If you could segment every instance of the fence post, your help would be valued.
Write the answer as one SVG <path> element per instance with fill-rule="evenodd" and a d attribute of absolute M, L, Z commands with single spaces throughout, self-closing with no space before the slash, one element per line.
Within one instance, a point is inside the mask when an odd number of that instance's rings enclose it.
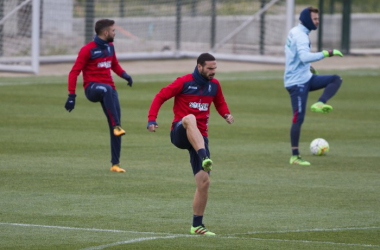
<path fill-rule="evenodd" d="M 319 0 L 319 19 L 318 36 L 318 51 L 322 51 L 323 47 L 323 18 L 324 10 L 323 12 L 324 4 L 324 0 Z"/>
<path fill-rule="evenodd" d="M 124 0 L 120 0 L 119 4 L 119 8 L 120 16 L 121 18 L 125 17 L 124 8 Z"/>
<path fill-rule="evenodd" d="M 191 16 L 193 17 L 197 16 L 197 0 L 192 0 L 191 5 Z"/>
<path fill-rule="evenodd" d="M 85 5 L 85 45 L 93 40 L 94 32 L 94 0 L 86 0 Z"/>
<path fill-rule="evenodd" d="M 179 52 L 181 45 L 180 46 L 181 38 L 181 5 L 182 5 L 181 0 L 177 0 L 176 3 L 176 49 L 177 53 Z"/>
<path fill-rule="evenodd" d="M 210 48 L 213 48 L 215 45 L 216 27 L 216 0 L 212 0 L 211 13 L 211 33 Z"/>
<path fill-rule="evenodd" d="M 264 55 L 265 51 L 264 45 L 265 43 L 265 12 L 263 12 L 260 16 L 260 43 L 259 41 L 260 53 L 262 55 Z M 261 4 L 260 8 L 263 8 L 266 4 L 266 0 L 261 0 Z"/>
<path fill-rule="evenodd" d="M 4 55 L 3 54 L 3 36 L 4 38 L 3 30 L 3 26 L 1 23 L 0 28 L 0 56 Z M 4 1 L 0 1 L 0 21 L 4 16 Z"/>
<path fill-rule="evenodd" d="M 342 32 L 341 45 L 341 49 L 343 53 L 348 54 L 350 53 L 350 33 L 351 13 L 351 0 L 343 0 L 343 4 L 342 21 Z"/>

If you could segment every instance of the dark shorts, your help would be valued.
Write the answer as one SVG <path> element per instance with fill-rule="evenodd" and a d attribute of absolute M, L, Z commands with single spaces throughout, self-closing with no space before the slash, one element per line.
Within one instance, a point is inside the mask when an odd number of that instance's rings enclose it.
<path fill-rule="evenodd" d="M 171 141 L 175 146 L 181 149 L 187 149 L 189 152 L 190 157 L 190 161 L 193 171 L 194 175 L 198 173 L 199 171 L 203 170 L 202 165 L 202 160 L 198 155 L 194 148 L 192 147 L 190 142 L 189 141 L 186 133 L 186 129 L 185 129 L 182 124 L 182 120 L 178 122 L 173 124 L 173 128 L 170 133 Z M 210 154 L 208 144 L 208 138 L 204 136 L 203 135 L 205 146 L 206 152 L 208 157 L 210 157 Z"/>

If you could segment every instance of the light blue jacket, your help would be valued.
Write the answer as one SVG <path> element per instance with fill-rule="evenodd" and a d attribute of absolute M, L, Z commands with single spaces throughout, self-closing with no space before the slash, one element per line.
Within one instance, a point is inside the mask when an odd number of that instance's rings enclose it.
<path fill-rule="evenodd" d="M 289 87 L 295 85 L 306 83 L 312 77 L 312 73 L 310 71 L 310 63 L 313 62 L 318 61 L 324 58 L 323 52 L 310 53 L 311 47 L 309 36 L 310 31 L 306 27 L 299 23 L 298 26 L 296 26 L 290 30 L 287 39 L 285 46 L 285 56 L 286 60 L 285 64 L 284 83 L 285 87 Z"/>

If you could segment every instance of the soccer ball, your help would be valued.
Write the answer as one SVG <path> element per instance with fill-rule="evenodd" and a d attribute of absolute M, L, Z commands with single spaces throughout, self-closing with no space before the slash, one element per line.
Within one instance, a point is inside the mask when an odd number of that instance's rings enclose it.
<path fill-rule="evenodd" d="M 327 141 L 325 139 L 321 138 L 317 138 L 312 141 L 310 145 L 310 150 L 313 155 L 322 156 L 322 155 L 326 155 L 329 151 L 329 145 Z"/>

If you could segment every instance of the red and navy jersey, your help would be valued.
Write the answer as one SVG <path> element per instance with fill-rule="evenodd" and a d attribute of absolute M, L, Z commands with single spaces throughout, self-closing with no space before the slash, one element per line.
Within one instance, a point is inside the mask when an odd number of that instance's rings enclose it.
<path fill-rule="evenodd" d="M 111 73 L 111 68 L 117 75 L 121 76 L 124 70 L 120 66 L 116 56 L 113 44 L 111 43 L 104 49 L 102 49 L 93 41 L 81 48 L 76 61 L 69 74 L 69 78 L 68 89 L 70 94 L 75 94 L 77 79 L 78 75 L 82 72 L 83 76 L 83 87 L 86 88 L 90 82 L 95 82 L 107 84 L 111 85 L 114 90 L 115 87 Z"/>
<path fill-rule="evenodd" d="M 184 76 L 177 78 L 174 82 L 163 88 L 160 91 L 154 98 L 149 111 L 148 121 L 156 121 L 157 116 L 160 108 L 164 102 L 173 97 L 175 98 L 173 108 L 174 118 L 173 123 L 180 121 L 186 115 L 192 114 L 196 117 L 198 130 L 200 130 L 201 134 L 207 137 L 209 115 L 211 103 L 213 102 L 218 113 L 223 117 L 225 115 L 230 113 L 224 98 L 221 87 L 217 79 L 213 79 L 206 84 L 202 85 L 196 82 L 191 73 Z"/>

